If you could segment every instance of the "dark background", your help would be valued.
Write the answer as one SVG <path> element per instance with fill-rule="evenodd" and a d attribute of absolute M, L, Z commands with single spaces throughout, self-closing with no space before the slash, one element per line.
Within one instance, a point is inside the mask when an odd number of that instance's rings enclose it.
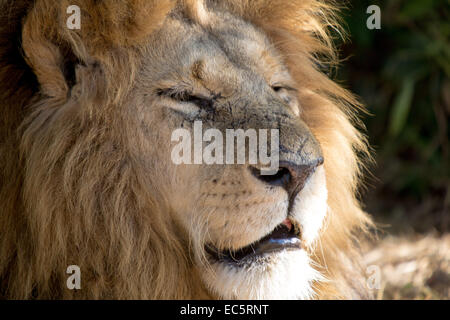
<path fill-rule="evenodd" d="M 450 0 L 401 0 L 375 1 L 359 0 L 346 3 L 347 8 L 342 10 L 347 37 L 346 41 L 338 44 L 341 61 L 339 68 L 333 71 L 333 77 L 357 95 L 368 110 L 368 115 L 362 115 L 365 122 L 370 143 L 374 150 L 376 165 L 370 166 L 373 176 L 366 180 L 366 189 L 362 193 L 362 200 L 366 205 L 366 209 L 386 232 L 399 234 L 412 233 L 442 233 L 450 231 L 450 160 L 449 156 L 450 72 Z M 369 30 L 365 24 L 369 16 L 365 11 L 372 3 L 381 7 L 381 30 Z"/>

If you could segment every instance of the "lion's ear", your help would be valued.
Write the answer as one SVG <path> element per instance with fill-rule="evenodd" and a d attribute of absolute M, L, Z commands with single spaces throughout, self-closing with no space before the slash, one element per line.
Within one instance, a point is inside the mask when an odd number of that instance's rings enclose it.
<path fill-rule="evenodd" d="M 59 100 L 63 100 L 67 98 L 70 88 L 75 84 L 76 80 L 75 70 L 79 64 L 84 64 L 83 60 L 87 58 L 86 49 L 80 40 L 77 44 L 66 38 L 67 32 L 62 23 L 58 24 L 61 19 L 61 8 L 56 4 L 38 0 L 34 4 L 34 6 L 28 13 L 24 20 L 22 28 L 22 48 L 26 62 L 30 66 L 38 81 L 41 94 Z"/>
<path fill-rule="evenodd" d="M 55 2 L 54 0 L 35 0 L 33 7 L 28 13 L 24 21 L 22 33 L 22 45 L 26 60 L 34 72 L 39 82 L 42 93 L 48 96 L 58 98 L 66 98 L 71 87 L 76 81 L 75 71 L 78 65 L 98 65 L 107 64 L 111 66 L 124 57 L 116 59 L 113 54 L 119 54 L 120 49 L 138 47 L 147 36 L 159 26 L 175 4 L 175 0 L 133 0 L 125 1 L 63 0 Z M 71 16 L 68 12 L 68 8 L 75 5 L 80 9 L 80 23 L 79 28 L 70 29 L 67 22 Z"/>
<path fill-rule="evenodd" d="M 37 78 L 40 85 L 42 94 L 52 97 L 60 97 L 67 96 L 69 86 L 64 75 L 64 69 L 65 65 L 63 52 L 60 49 L 52 40 L 52 34 L 47 32 L 50 28 L 42 28 L 40 19 L 36 15 L 30 14 L 25 21 L 22 32 L 22 46 L 26 61 L 29 64 Z"/>

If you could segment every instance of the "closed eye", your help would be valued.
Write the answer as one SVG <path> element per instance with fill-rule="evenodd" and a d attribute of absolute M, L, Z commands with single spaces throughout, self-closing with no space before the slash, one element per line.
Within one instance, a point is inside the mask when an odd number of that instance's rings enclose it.
<path fill-rule="evenodd" d="M 272 89 L 276 92 L 280 92 L 279 91 L 285 88 L 281 86 L 274 85 L 273 87 L 272 85 Z"/>
<path fill-rule="evenodd" d="M 275 92 L 279 92 L 283 90 L 284 90 L 296 93 L 299 91 L 295 88 L 289 86 L 277 84 L 271 86 L 272 88 Z"/>
<path fill-rule="evenodd" d="M 213 104 L 213 99 L 196 95 L 194 95 L 187 91 L 177 91 L 173 89 L 157 89 L 157 95 L 169 98 L 178 102 L 185 103 L 191 103 L 201 108 L 212 108 Z"/>

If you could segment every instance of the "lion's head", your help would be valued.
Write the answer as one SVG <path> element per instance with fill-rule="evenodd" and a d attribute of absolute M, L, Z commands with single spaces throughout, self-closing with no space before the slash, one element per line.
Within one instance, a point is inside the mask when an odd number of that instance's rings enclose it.
<path fill-rule="evenodd" d="M 129 1 L 117 2 L 82 0 L 73 1 L 23 0 L 2 2 L 0 22 L 1 112 L 4 116 L 0 125 L 0 228 L 0 296 L 22 298 L 162 298 L 291 299 L 367 297 L 353 244 L 355 235 L 370 223 L 360 208 L 355 195 L 361 165 L 357 155 L 367 153 L 366 143 L 354 126 L 354 98 L 319 71 L 319 56 L 334 54 L 326 28 L 335 21 L 333 7 L 322 0 L 283 1 Z M 231 130 L 269 130 L 268 141 L 277 133 L 279 166 L 270 175 L 264 174 L 262 162 L 198 161 L 206 149 Z M 66 288 L 66 267 L 75 263 L 82 271 L 82 289 L 74 292 Z M 191 164 L 174 161 L 174 155 L 179 155 L 174 135 L 181 128 L 194 142 L 183 149 L 182 156 L 194 159 Z M 81 29 L 70 30 L 66 24 L 68 5 L 77 5 L 81 10 Z M 222 157 L 228 159 L 231 150 L 226 150 Z M 212 154 L 217 157 L 220 146 Z"/>

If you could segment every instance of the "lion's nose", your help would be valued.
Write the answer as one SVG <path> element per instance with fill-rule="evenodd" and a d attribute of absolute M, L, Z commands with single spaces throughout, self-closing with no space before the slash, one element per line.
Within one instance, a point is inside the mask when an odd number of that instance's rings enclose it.
<path fill-rule="evenodd" d="M 271 175 L 263 174 L 258 170 L 252 169 L 253 175 L 262 182 L 271 186 L 278 186 L 282 187 L 288 192 L 290 202 L 301 191 L 308 179 L 314 172 L 316 168 L 324 163 L 322 152 L 320 145 L 306 124 L 301 119 L 286 116 L 284 125 L 279 127 L 278 164 L 278 169 L 275 174 Z"/>
<path fill-rule="evenodd" d="M 252 174 L 259 180 L 269 185 L 283 187 L 289 195 L 289 198 L 292 199 L 302 190 L 307 180 L 313 173 L 316 167 L 322 165 L 324 161 L 322 155 L 305 164 L 305 163 L 300 164 L 290 161 L 284 161 L 280 162 L 278 171 L 273 175 L 263 175 L 259 169 L 252 168 Z"/>

